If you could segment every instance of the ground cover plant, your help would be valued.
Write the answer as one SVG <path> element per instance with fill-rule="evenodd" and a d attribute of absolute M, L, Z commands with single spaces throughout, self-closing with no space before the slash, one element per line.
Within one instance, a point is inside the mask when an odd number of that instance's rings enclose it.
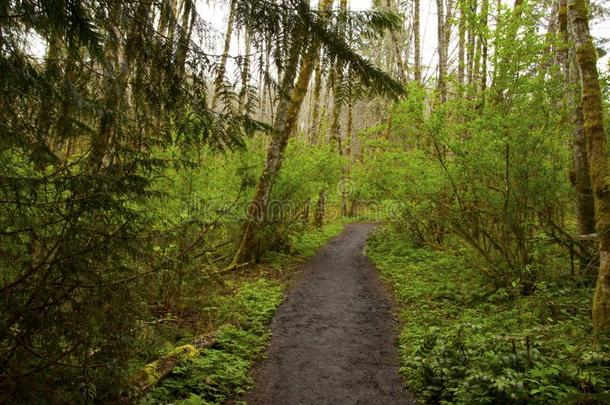
<path fill-rule="evenodd" d="M 412 246 L 397 230 L 386 228 L 375 234 L 367 245 L 367 254 L 377 266 L 383 278 L 394 290 L 401 322 L 400 346 L 402 362 L 401 370 L 409 387 L 425 401 L 433 403 L 507 403 L 607 403 L 610 377 L 609 341 L 594 338 L 590 324 L 591 287 L 571 280 L 569 274 L 539 282 L 536 292 L 522 297 L 517 284 L 497 289 L 471 263 L 468 252 Z"/>

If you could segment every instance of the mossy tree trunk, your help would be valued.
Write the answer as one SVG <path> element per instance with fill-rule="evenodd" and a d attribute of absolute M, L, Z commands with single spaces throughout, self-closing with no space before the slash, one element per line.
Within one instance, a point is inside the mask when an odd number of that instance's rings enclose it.
<path fill-rule="evenodd" d="M 313 94 L 312 103 L 312 111 L 310 124 L 309 128 L 308 133 L 309 142 L 313 145 L 318 144 L 318 135 L 320 120 L 320 98 L 322 83 L 322 70 L 321 61 L 318 61 L 316 66 L 314 78 Z"/>
<path fill-rule="evenodd" d="M 341 156 L 342 154 L 341 130 L 340 119 L 343 103 L 342 87 L 343 79 L 343 63 L 337 62 L 333 71 L 331 83 L 333 94 L 333 103 L 331 113 L 331 126 L 330 130 L 331 132 L 330 137 L 332 145 Z M 347 0 L 340 0 L 339 8 L 341 13 L 347 13 Z M 339 28 L 343 31 L 345 29 L 344 24 L 344 20 Z"/>
<path fill-rule="evenodd" d="M 326 190 L 321 190 L 319 194 L 315 212 L 314 217 L 314 223 L 316 227 L 322 227 L 324 224 L 325 213 L 326 203 Z"/>
<path fill-rule="evenodd" d="M 389 31 L 392 48 L 394 55 L 396 59 L 396 67 L 398 71 L 398 76 L 402 82 L 406 82 L 408 74 L 408 65 L 405 65 L 404 60 L 403 62 L 401 47 L 400 49 L 397 33 L 395 29 L 390 29 Z M 398 13 L 397 6 L 392 0 L 386 0 L 386 6 L 389 12 Z M 347 5 L 347 1 L 342 0 L 341 3 L 342 7 L 344 1 Z"/>
<path fill-rule="evenodd" d="M 580 84 L 580 77 L 573 50 L 569 47 L 570 37 L 568 28 L 567 1 L 563 0 L 559 4 L 558 15 L 559 28 L 564 42 L 559 50 L 558 55 L 565 79 L 564 84 L 565 99 L 567 106 L 572 106 L 571 122 L 573 126 L 573 141 L 572 146 L 573 172 L 571 177 L 576 193 L 576 200 L 575 204 L 578 233 L 582 235 L 595 234 L 595 212 L 592 189 L 590 180 L 585 138 Z M 581 261 L 581 267 L 586 270 L 590 261 L 585 254 L 585 259 Z M 587 245 L 590 241 L 583 241 Z"/>
<path fill-rule="evenodd" d="M 129 81 L 134 61 L 133 56 L 129 49 L 129 44 L 135 43 L 141 34 L 139 22 L 132 23 L 126 27 L 121 26 L 120 13 L 120 6 L 110 8 L 107 25 L 108 38 L 104 46 L 104 55 L 106 59 L 102 70 L 104 75 L 103 106 L 98 129 L 91 141 L 90 165 L 95 171 L 99 171 L 114 161 L 117 157 L 116 151 L 125 143 L 124 134 L 119 124 L 123 105 L 128 105 L 130 95 L 133 91 L 133 85 Z M 136 21 L 146 21 L 151 11 L 152 3 L 141 2 L 135 12 Z M 125 41 L 126 45 L 122 45 L 121 35 L 126 35 Z"/>
<path fill-rule="evenodd" d="M 244 56 L 241 75 L 242 77 L 242 85 L 239 93 L 238 110 L 238 114 L 241 115 L 252 112 L 253 108 L 250 104 L 250 96 L 249 98 L 251 71 L 250 73 L 251 41 L 249 29 L 244 29 Z"/>
<path fill-rule="evenodd" d="M 344 177 L 346 181 L 346 184 L 351 184 L 351 171 L 353 139 L 353 98 L 351 86 L 348 90 L 347 101 L 347 116 L 346 131 L 345 154 L 347 159 L 345 169 Z M 348 190 L 344 186 L 344 194 L 342 200 L 342 214 L 345 216 L 353 216 L 353 209 L 348 209 L 349 199 Z M 348 70 L 348 77 L 350 76 L 350 72 Z M 352 202 L 352 208 L 354 203 Z"/>
<path fill-rule="evenodd" d="M 294 75 L 288 71 L 284 76 L 281 90 L 287 93 L 289 97 L 284 97 L 280 103 L 274 126 L 276 130 L 272 138 L 269 146 L 264 170 L 258 182 L 254 198 L 249 205 L 240 243 L 232 265 L 236 265 L 249 260 L 254 256 L 253 247 L 256 243 L 257 232 L 266 219 L 270 193 L 281 168 L 284 153 L 289 139 L 294 131 L 301 107 L 308 88 L 311 76 L 319 57 L 319 43 L 315 40 L 304 49 L 297 78 L 293 85 Z M 332 6 L 333 0 L 322 0 L 319 5 L 319 9 L 328 12 Z M 302 46 L 296 42 L 293 48 L 297 48 L 296 54 Z M 296 69 L 296 60 L 291 65 Z"/>
<path fill-rule="evenodd" d="M 467 34 L 466 57 L 467 84 L 472 85 L 474 82 L 474 65 L 476 42 L 476 16 L 478 5 L 476 0 L 464 0 L 468 3 L 467 10 Z"/>
<path fill-rule="evenodd" d="M 330 116 L 331 121 L 330 130 L 330 141 L 333 148 L 337 153 L 341 155 L 342 146 L 341 137 L 341 126 L 340 119 L 342 108 L 341 84 L 342 80 L 342 73 L 339 69 L 342 67 L 338 67 L 331 73 L 330 84 L 333 90 L 333 101 Z"/>
<path fill-rule="evenodd" d="M 126 69 L 120 70 L 119 57 L 119 38 L 120 33 L 117 25 L 119 9 L 115 7 L 110 9 L 107 28 L 108 38 L 104 46 L 104 52 L 105 62 L 103 68 L 104 73 L 103 88 L 104 95 L 103 100 L 103 105 L 98 130 L 91 140 L 90 165 L 95 170 L 101 169 L 107 156 L 111 137 L 112 137 L 117 114 L 116 111 L 120 103 L 122 92 L 124 75 L 120 73 L 128 71 Z"/>
<path fill-rule="evenodd" d="M 345 155 L 345 146 L 343 141 L 342 143 L 341 125 L 340 121 L 345 95 L 342 94 L 344 77 L 343 70 L 343 64 L 337 62 L 333 76 L 333 104 L 331 114 L 331 136 L 330 134 L 331 145 L 341 157 Z M 347 194 L 344 186 L 341 190 L 341 216 L 347 215 Z M 340 0 L 339 7 L 341 13 L 347 13 L 347 0 Z M 346 168 L 344 167 L 342 171 L 342 184 L 345 185 L 347 181 Z M 339 29 L 346 30 L 345 21 L 343 18 Z M 392 6 L 389 0 L 388 0 L 388 7 Z M 395 32 L 393 37 L 395 40 Z"/>
<path fill-rule="evenodd" d="M 584 133 L 587 146 L 589 168 L 596 214 L 596 230 L 599 247 L 600 265 L 593 302 L 592 313 L 594 330 L 598 331 L 607 330 L 610 326 L 610 169 L 608 155 L 608 148 L 604 123 L 602 95 L 596 63 L 597 55 L 589 30 L 587 0 L 568 0 L 568 14 L 572 27 L 573 36 L 576 52 L 576 59 L 580 74 L 582 94 L 582 106 L 584 121 Z"/>

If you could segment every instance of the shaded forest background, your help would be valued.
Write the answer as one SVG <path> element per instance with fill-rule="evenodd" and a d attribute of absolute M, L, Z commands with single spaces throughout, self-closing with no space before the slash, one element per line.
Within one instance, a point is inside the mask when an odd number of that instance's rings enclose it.
<path fill-rule="evenodd" d="M 347 0 L 322 0 L 314 7 L 304 0 L 231 0 L 217 2 L 227 10 L 227 30 L 218 33 L 192 0 L 134 1 L 0 0 L 0 266 L 0 401 L 9 403 L 126 402 L 161 403 L 190 399 L 195 403 L 217 403 L 240 394 L 249 385 L 248 369 L 265 345 L 266 324 L 280 300 L 294 258 L 310 255 L 348 220 L 383 220 L 388 226 L 371 241 L 371 256 L 397 291 L 405 316 L 442 309 L 413 304 L 434 301 L 455 307 L 441 313 L 450 328 L 428 330 L 434 321 L 424 315 L 402 334 L 403 368 L 408 386 L 429 402 L 552 403 L 566 399 L 604 401 L 610 379 L 607 331 L 610 320 L 610 204 L 607 136 L 609 79 L 606 70 L 597 71 L 597 57 L 604 54 L 605 41 L 589 37 L 589 23 L 609 18 L 606 4 L 581 0 L 515 0 L 514 4 L 485 0 L 436 0 L 436 63 L 433 75 L 422 75 L 420 1 L 374 0 L 370 11 L 351 12 Z M 457 313 L 487 302 L 477 317 L 461 319 Z M 487 312 L 506 310 L 504 319 L 488 320 Z M 417 275 L 424 277 L 416 290 L 404 290 Z M 559 365 L 568 359 L 575 367 L 562 369 Z M 243 52 L 229 53 L 235 41 Z M 433 274 L 447 275 L 439 280 L 425 278 Z M 413 261 L 429 267 L 411 268 Z"/>

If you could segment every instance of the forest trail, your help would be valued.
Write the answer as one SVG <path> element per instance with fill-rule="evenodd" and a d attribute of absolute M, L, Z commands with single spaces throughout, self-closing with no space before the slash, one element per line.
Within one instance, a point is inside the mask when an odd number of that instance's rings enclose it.
<path fill-rule="evenodd" d="M 391 312 L 391 300 L 384 290 L 373 266 L 365 256 L 363 251 L 367 236 L 375 226 L 371 224 L 351 224 L 338 236 L 317 252 L 315 256 L 302 266 L 300 278 L 276 313 L 271 325 L 273 335 L 267 357 L 254 369 L 255 387 L 244 399 L 251 404 L 415 404 L 415 400 L 404 390 L 397 357 L 395 324 Z"/>

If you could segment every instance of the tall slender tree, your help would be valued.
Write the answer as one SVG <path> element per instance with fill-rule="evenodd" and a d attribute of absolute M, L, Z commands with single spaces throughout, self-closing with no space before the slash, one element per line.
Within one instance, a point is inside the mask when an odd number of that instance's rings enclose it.
<path fill-rule="evenodd" d="M 218 67 L 214 86 L 214 92 L 211 105 L 213 109 L 217 108 L 218 101 L 221 95 L 226 73 L 226 66 L 233 35 L 235 14 L 235 4 L 236 0 L 231 0 L 229 4 L 229 11 L 227 21 L 227 26 L 225 32 L 223 48 Z"/>
<path fill-rule="evenodd" d="M 464 84 L 465 80 L 465 69 L 466 35 L 466 15 L 466 0 L 458 0 L 459 19 L 458 26 L 458 58 L 457 77 L 457 81 L 460 86 Z"/>
<path fill-rule="evenodd" d="M 302 103 L 308 87 L 311 74 L 318 62 L 320 41 L 316 39 L 302 49 L 302 40 L 294 40 L 291 49 L 292 60 L 289 68 L 284 76 L 281 90 L 286 92 L 286 96 L 281 99 L 274 124 L 275 130 L 268 149 L 265 166 L 257 185 L 255 195 L 248 209 L 240 243 L 232 265 L 246 261 L 254 255 L 253 248 L 256 242 L 257 232 L 266 219 L 270 193 L 281 167 L 284 152 L 290 137 L 294 130 Z M 318 6 L 323 16 L 327 17 L 332 7 L 333 0 L 322 0 Z M 301 53 L 300 68 L 297 77 L 297 64 Z"/>
<path fill-rule="evenodd" d="M 577 63 L 580 75 L 584 124 L 584 134 L 587 146 L 589 168 L 596 214 L 596 229 L 600 260 L 599 270 L 592 307 L 593 326 L 596 331 L 607 330 L 610 326 L 610 161 L 608 157 L 608 149 L 607 138 L 604 121 L 604 111 L 601 88 L 597 68 L 597 52 L 589 31 L 589 20 L 586 0 L 568 0 L 568 14 L 570 19 L 575 47 Z"/>
<path fill-rule="evenodd" d="M 299 113 L 309 85 L 310 79 L 320 56 L 320 47 L 324 45 L 328 57 L 344 66 L 351 67 L 357 77 L 361 78 L 369 88 L 384 94 L 398 95 L 404 92 L 401 84 L 371 65 L 353 50 L 342 35 L 342 30 L 330 31 L 327 27 L 333 0 L 323 0 L 318 5 L 319 11 L 318 15 L 312 13 L 307 2 L 298 0 L 296 10 L 304 21 L 302 30 L 293 34 L 298 36 L 290 41 L 290 55 L 288 65 L 279 89 L 284 93 L 281 97 L 274 125 L 275 130 L 271 139 L 263 172 L 259 179 L 253 199 L 248 207 L 238 248 L 230 268 L 247 261 L 256 256 L 254 249 L 257 243 L 257 234 L 267 219 L 267 209 L 272 188 L 280 171 L 284 153 L 289 139 L 295 130 Z M 380 30 L 385 30 L 396 25 L 396 19 L 390 18 L 384 21 L 378 20 Z M 346 15 L 340 13 L 337 24 L 341 24 Z"/>
<path fill-rule="evenodd" d="M 310 122 L 308 128 L 308 137 L 311 144 L 316 144 L 318 141 L 318 136 L 320 121 L 320 99 L 322 87 L 322 60 L 320 59 L 316 65 L 314 78 L 313 91 L 312 103 L 311 108 L 311 115 Z"/>
<path fill-rule="evenodd" d="M 447 53 L 448 47 L 446 31 L 447 29 L 446 24 L 447 22 L 445 16 L 445 0 L 436 0 L 437 10 L 437 51 L 438 57 L 437 80 L 437 87 L 439 102 L 443 103 L 447 101 L 447 77 L 446 79 L 447 71 Z"/>
<path fill-rule="evenodd" d="M 576 217 L 579 235 L 591 235 L 595 233 L 595 209 L 589 171 L 586 142 L 584 131 L 584 122 L 581 97 L 580 78 L 570 34 L 566 0 L 560 0 L 558 11 L 559 29 L 563 42 L 560 46 L 558 55 L 564 77 L 564 90 L 566 106 L 571 109 L 571 120 L 573 135 L 572 147 L 573 173 L 572 180 L 576 193 Z M 588 265 L 586 258 L 581 265 L 584 267 Z M 586 246 L 589 242 L 584 242 Z"/>
<path fill-rule="evenodd" d="M 414 55 L 414 78 L 417 83 L 422 83 L 421 58 L 420 29 L 420 0 L 413 0 L 413 21 Z"/>

